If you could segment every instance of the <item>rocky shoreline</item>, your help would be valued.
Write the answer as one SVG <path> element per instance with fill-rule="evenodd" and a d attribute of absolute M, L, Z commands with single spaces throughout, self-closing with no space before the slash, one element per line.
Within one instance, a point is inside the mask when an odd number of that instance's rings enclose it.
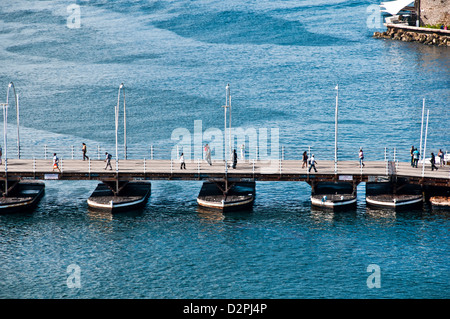
<path fill-rule="evenodd" d="M 428 45 L 445 46 L 450 46 L 450 35 L 439 34 L 431 30 L 427 32 L 417 31 L 400 28 L 389 27 L 387 31 L 383 32 L 374 32 L 373 38 L 382 38 L 386 39 L 399 40 L 405 42 L 417 42 Z"/>

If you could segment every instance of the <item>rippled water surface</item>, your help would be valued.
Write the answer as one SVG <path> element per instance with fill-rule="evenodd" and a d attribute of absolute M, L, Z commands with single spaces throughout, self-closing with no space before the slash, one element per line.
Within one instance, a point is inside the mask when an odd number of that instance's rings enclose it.
<path fill-rule="evenodd" d="M 5 96 L 9 81 L 13 81 L 20 98 L 21 156 L 44 156 L 44 144 L 68 159 L 73 145 L 77 157 L 82 141 L 87 143 L 90 156 L 114 147 L 114 108 L 120 83 L 125 83 L 127 107 L 127 139 L 130 158 L 148 158 L 151 144 L 156 158 L 168 158 L 176 142 L 171 139 L 175 128 L 187 129 L 193 136 L 195 120 L 202 120 L 202 130 L 222 128 L 226 82 L 231 84 L 233 104 L 233 127 L 278 130 L 286 159 L 300 159 L 301 152 L 311 146 L 318 159 L 333 159 L 335 87 L 339 82 L 339 158 L 355 160 L 360 146 L 365 147 L 367 160 L 383 160 L 385 147 L 403 161 L 408 160 L 411 145 L 419 145 L 423 97 L 430 112 L 427 142 L 427 151 L 449 150 L 450 49 L 374 39 L 367 25 L 367 8 L 377 1 L 121 1 L 79 0 L 81 28 L 68 28 L 68 1 L 20 1 L 0 3 L 0 96 Z M 428 208 L 395 212 L 366 208 L 364 183 L 358 186 L 358 204 L 356 210 L 334 213 L 312 209 L 309 202 L 310 187 L 305 183 L 283 182 L 258 182 L 254 211 L 224 214 L 201 211 L 195 202 L 202 182 L 174 181 L 152 181 L 152 194 L 144 210 L 114 215 L 89 212 L 86 201 L 98 182 L 94 181 L 64 182 L 46 180 L 46 194 L 34 212 L 0 216 L 0 298 L 447 298 L 449 294 L 449 211 Z M 8 153 L 16 157 L 15 116 L 11 110 L 8 126 Z M 374 264 L 381 268 L 381 287 L 369 289 L 367 266 Z M 79 266 L 81 288 L 68 288 L 69 265 Z"/>

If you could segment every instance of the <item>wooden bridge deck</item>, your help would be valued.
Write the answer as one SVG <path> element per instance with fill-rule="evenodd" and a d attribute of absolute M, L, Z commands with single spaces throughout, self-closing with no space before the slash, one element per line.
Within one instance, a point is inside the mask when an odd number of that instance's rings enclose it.
<path fill-rule="evenodd" d="M 106 163 L 102 160 L 93 160 L 89 161 L 64 159 L 60 164 L 61 172 L 52 170 L 52 159 L 8 159 L 7 180 L 27 179 L 48 180 L 52 179 L 65 180 L 116 180 L 118 176 L 122 180 L 142 179 L 151 180 L 205 180 L 225 177 L 225 161 L 214 161 L 212 167 L 204 161 L 186 161 L 186 169 L 181 170 L 179 160 L 120 160 L 118 175 L 116 174 L 115 161 L 111 160 L 112 170 L 104 170 Z M 334 181 L 343 180 L 360 182 L 375 181 L 391 176 L 407 178 L 411 183 L 426 185 L 433 185 L 450 187 L 450 166 L 441 167 L 436 171 L 431 171 L 430 165 L 426 165 L 423 177 L 421 164 L 416 168 L 411 168 L 410 163 L 400 162 L 366 161 L 363 170 L 356 161 L 339 161 L 337 175 L 334 171 L 334 161 L 319 161 L 316 167 L 319 172 L 308 172 L 308 168 L 302 168 L 302 161 L 288 160 L 271 160 L 273 161 L 239 162 L 236 169 L 228 168 L 228 178 L 244 179 L 253 179 L 257 181 L 309 181 L 313 180 Z M 0 179 L 5 180 L 4 162 L 0 170 Z"/>

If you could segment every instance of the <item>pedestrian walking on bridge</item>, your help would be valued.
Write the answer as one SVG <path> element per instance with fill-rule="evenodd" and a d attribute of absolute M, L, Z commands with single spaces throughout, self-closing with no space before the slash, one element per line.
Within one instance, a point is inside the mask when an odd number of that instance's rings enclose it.
<path fill-rule="evenodd" d="M 180 169 L 184 169 L 182 168 L 186 169 L 185 161 L 184 157 L 184 153 L 181 153 L 180 160 Z"/>
<path fill-rule="evenodd" d="M 413 167 L 417 168 L 418 166 L 418 164 L 420 153 L 417 149 L 416 147 L 415 150 L 413 152 Z"/>
<path fill-rule="evenodd" d="M 104 169 L 106 170 L 108 167 L 109 165 L 110 170 L 112 170 L 111 161 L 112 155 L 107 152 L 105 152 L 106 159 L 105 157 L 105 159 L 106 165 Z"/>
<path fill-rule="evenodd" d="M 90 158 L 86 155 L 87 149 L 86 144 L 84 143 L 82 143 L 82 147 L 83 161 L 87 159 L 88 161 L 89 159 Z"/>
<path fill-rule="evenodd" d="M 431 160 L 430 158 L 431 166 L 431 170 L 433 171 L 434 169 L 438 170 L 438 168 L 435 164 L 435 156 L 433 152 L 431 154 Z"/>
<path fill-rule="evenodd" d="M 308 156 L 307 151 L 305 151 L 303 152 L 302 161 L 302 168 L 306 168 L 308 164 Z"/>
<path fill-rule="evenodd" d="M 236 149 L 234 149 L 233 152 L 232 157 L 233 155 L 232 159 L 233 161 L 232 168 L 235 169 L 236 169 L 237 161 L 237 156 Z"/>
<path fill-rule="evenodd" d="M 59 167 L 59 159 L 56 154 L 55 152 L 53 155 L 53 172 L 56 168 L 60 173 L 61 171 Z"/>
<path fill-rule="evenodd" d="M 212 165 L 211 158 L 211 152 L 210 147 L 207 143 L 204 148 L 205 153 L 205 157 L 207 162 L 210 166 Z"/>
<path fill-rule="evenodd" d="M 317 163 L 315 159 L 315 155 L 313 153 L 310 159 L 310 165 L 308 171 L 309 173 L 311 170 L 311 168 L 314 168 L 315 172 L 317 172 L 317 170 L 315 166 L 316 163 L 317 165 Z"/>
<path fill-rule="evenodd" d="M 445 156 L 442 150 L 440 148 L 439 151 L 437 155 L 440 159 L 440 167 L 444 166 L 445 164 Z"/>
<path fill-rule="evenodd" d="M 364 154 L 362 148 L 360 148 L 359 153 L 359 157 L 360 167 L 364 167 L 365 165 L 363 161 L 364 159 Z"/>

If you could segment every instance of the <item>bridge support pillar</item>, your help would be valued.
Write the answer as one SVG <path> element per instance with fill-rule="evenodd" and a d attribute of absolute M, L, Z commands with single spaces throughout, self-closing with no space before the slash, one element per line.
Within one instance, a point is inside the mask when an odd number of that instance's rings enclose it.
<path fill-rule="evenodd" d="M 13 179 L 9 179 L 3 178 L 4 179 L 0 180 L 0 192 L 1 196 L 6 197 L 10 193 L 16 188 L 20 181 L 20 177 L 18 180 L 17 178 Z"/>

